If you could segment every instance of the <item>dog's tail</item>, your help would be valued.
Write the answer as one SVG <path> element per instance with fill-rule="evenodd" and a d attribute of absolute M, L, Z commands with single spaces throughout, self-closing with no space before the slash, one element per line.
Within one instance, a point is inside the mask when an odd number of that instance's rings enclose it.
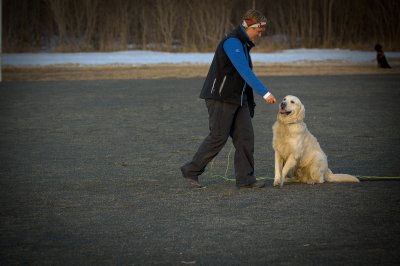
<path fill-rule="evenodd" d="M 329 171 L 326 176 L 326 181 L 329 182 L 360 182 L 359 179 L 354 176 L 346 174 L 333 174 L 331 170 L 329 168 Z"/>

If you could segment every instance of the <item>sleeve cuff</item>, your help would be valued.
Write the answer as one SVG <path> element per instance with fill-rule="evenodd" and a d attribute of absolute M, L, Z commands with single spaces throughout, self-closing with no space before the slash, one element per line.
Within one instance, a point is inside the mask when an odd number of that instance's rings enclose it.
<path fill-rule="evenodd" d="M 268 92 L 262 97 L 265 99 L 267 99 L 269 96 L 270 95 L 272 94 L 269 92 Z"/>

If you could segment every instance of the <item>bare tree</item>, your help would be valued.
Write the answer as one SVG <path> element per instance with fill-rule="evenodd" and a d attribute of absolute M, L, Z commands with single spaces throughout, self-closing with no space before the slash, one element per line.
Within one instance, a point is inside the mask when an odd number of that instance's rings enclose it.
<path fill-rule="evenodd" d="M 323 0 L 323 4 L 324 24 L 324 47 L 329 47 L 332 43 L 332 16 L 334 0 Z"/>
<path fill-rule="evenodd" d="M 46 0 L 50 8 L 53 13 L 53 18 L 57 27 L 58 45 L 58 47 L 63 47 L 66 45 L 67 41 L 67 20 L 65 16 L 65 11 L 67 7 L 68 2 L 61 0 Z"/>
<path fill-rule="evenodd" d="M 38 50 L 44 45 L 58 51 L 122 50 L 127 49 L 129 43 L 145 49 L 158 49 L 186 51 L 213 51 L 222 37 L 238 24 L 245 10 L 254 7 L 266 14 L 270 22 L 267 32 L 269 36 L 281 36 L 278 38 L 266 38 L 258 47 L 266 47 L 275 40 L 274 48 L 299 47 L 337 47 L 370 49 L 378 41 L 387 49 L 400 50 L 400 0 L 394 0 L 265 0 L 261 1 L 223 0 L 161 0 L 157 1 L 137 0 L 117 0 L 111 1 L 99 0 L 3 0 L 3 52 L 9 52 Z M 175 46 L 175 42 L 181 46 Z"/>
<path fill-rule="evenodd" d="M 174 37 L 173 35 L 176 28 L 179 16 L 178 17 L 179 8 L 178 4 L 176 0 L 164 0 L 162 1 L 158 1 L 154 2 L 155 6 L 156 18 L 155 24 L 158 28 L 160 33 L 162 37 L 162 40 L 167 50 L 171 50 L 173 42 Z"/>

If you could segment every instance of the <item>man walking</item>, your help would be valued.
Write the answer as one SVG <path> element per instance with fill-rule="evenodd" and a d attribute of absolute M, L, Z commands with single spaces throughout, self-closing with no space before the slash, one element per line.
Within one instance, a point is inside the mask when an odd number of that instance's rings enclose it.
<path fill-rule="evenodd" d="M 206 79 L 199 97 L 205 100 L 209 116 L 209 126 L 210 132 L 198 149 L 192 160 L 181 167 L 183 177 L 189 180 L 191 187 L 198 188 L 202 187 L 198 180 L 199 175 L 203 173 L 207 164 L 222 150 L 230 135 L 235 148 L 234 163 L 236 183 L 238 188 L 260 188 L 265 186 L 264 182 L 256 180 L 254 176 L 254 136 L 251 118 L 253 117 L 255 104 L 253 94 L 253 90 L 262 97 L 267 103 L 272 104 L 276 103 L 276 99 L 254 74 L 249 50 L 254 46 L 254 39 L 261 36 L 267 25 L 267 19 L 258 11 L 253 9 L 246 12 L 240 25 L 225 37 L 218 45 Z"/>

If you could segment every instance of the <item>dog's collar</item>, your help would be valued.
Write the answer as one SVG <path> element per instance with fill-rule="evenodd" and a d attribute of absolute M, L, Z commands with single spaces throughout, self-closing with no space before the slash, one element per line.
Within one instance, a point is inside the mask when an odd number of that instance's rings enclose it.
<path fill-rule="evenodd" d="M 300 121 L 288 122 L 283 122 L 283 121 L 278 119 L 278 122 L 283 125 L 288 125 L 299 124 L 303 122 L 304 121 Z"/>

